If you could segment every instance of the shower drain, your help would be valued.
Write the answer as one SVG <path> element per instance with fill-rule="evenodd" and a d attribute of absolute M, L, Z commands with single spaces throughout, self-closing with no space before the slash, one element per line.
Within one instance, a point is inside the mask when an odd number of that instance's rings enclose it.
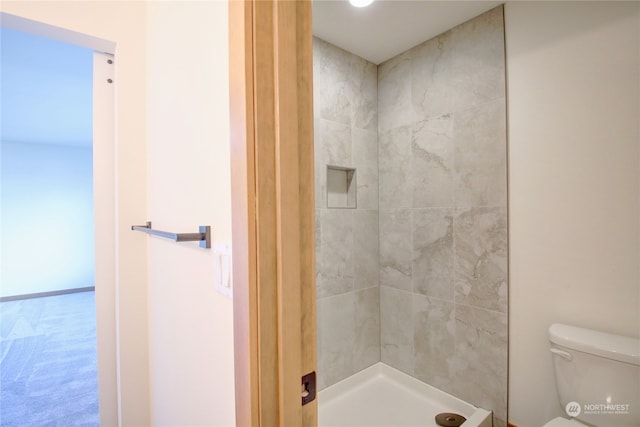
<path fill-rule="evenodd" d="M 441 413 L 435 416 L 435 420 L 438 425 L 444 427 L 458 427 L 462 425 L 467 419 L 461 415 L 453 413 Z"/>

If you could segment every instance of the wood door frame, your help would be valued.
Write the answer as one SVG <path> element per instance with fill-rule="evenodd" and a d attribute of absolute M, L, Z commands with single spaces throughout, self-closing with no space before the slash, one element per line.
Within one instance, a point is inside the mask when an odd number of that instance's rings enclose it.
<path fill-rule="evenodd" d="M 317 426 L 317 400 L 301 406 L 301 376 L 316 369 L 315 253 L 311 5 L 310 1 L 231 0 L 229 4 L 232 191 L 236 424 L 240 426 Z"/>

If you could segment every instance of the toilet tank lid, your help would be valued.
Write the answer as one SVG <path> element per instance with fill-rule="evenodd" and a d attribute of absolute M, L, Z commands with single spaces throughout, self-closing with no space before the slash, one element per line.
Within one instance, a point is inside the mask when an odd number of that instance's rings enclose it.
<path fill-rule="evenodd" d="M 640 339 L 627 337 L 563 324 L 552 324 L 549 329 L 549 340 L 553 343 L 575 350 L 611 359 L 636 365 L 640 365 Z"/>

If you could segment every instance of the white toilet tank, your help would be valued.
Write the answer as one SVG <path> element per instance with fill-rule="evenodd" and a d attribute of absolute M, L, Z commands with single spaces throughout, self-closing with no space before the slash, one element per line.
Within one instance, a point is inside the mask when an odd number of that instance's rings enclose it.
<path fill-rule="evenodd" d="M 640 339 L 625 337 L 562 324 L 553 324 L 549 329 L 549 334 L 558 394 L 563 408 L 570 407 L 569 411 L 577 420 L 600 427 L 640 427 Z"/>

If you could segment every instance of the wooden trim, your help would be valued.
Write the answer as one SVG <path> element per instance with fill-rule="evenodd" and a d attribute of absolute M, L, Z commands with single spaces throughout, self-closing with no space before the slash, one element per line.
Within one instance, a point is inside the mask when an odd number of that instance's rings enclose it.
<path fill-rule="evenodd" d="M 313 149 L 311 5 L 309 1 L 252 1 L 230 1 L 230 47 L 233 243 L 235 365 L 236 375 L 236 423 L 240 426 L 315 426 L 317 422 L 317 403 L 301 406 L 301 377 L 316 367 L 314 202 Z"/>
<path fill-rule="evenodd" d="M 233 293 L 234 303 L 235 401 L 237 426 L 252 426 L 259 425 L 258 363 L 255 357 L 258 348 L 257 333 L 255 329 L 257 322 L 256 258 L 255 209 L 255 166 L 253 116 L 253 16 L 251 3 L 242 1 L 229 1 L 230 85 L 230 109 L 232 208 L 233 217 L 232 226 L 233 243 L 232 249 L 234 286 Z"/>
<path fill-rule="evenodd" d="M 296 420 L 300 424 L 302 409 L 300 379 L 302 375 L 301 366 L 301 344 L 289 346 L 289 343 L 301 343 L 300 270 L 300 208 L 298 198 L 299 188 L 298 121 L 297 107 L 298 103 L 297 84 L 292 82 L 297 82 L 296 3 L 288 1 L 274 3 L 274 87 L 276 137 L 275 142 L 276 165 L 277 259 L 278 333 L 279 373 L 279 410 L 282 420 Z M 298 327 L 291 327 L 292 323 Z"/>
<path fill-rule="evenodd" d="M 279 425 L 279 378 L 278 329 L 277 260 L 276 177 L 274 79 L 273 3 L 269 1 L 252 1 L 254 14 L 253 27 L 254 35 L 253 42 L 254 126 L 256 197 L 256 213 L 255 224 L 256 230 L 258 321 L 256 327 L 259 346 L 256 356 L 259 365 L 260 425 Z"/>
<path fill-rule="evenodd" d="M 297 58 L 298 73 L 296 77 L 298 101 L 297 109 L 298 119 L 299 190 L 300 218 L 300 259 L 301 339 L 302 343 L 301 368 L 304 374 L 317 370 L 316 284 L 315 286 L 316 270 L 315 259 L 316 255 L 315 242 L 315 178 L 314 167 L 313 90 L 313 51 L 311 2 L 295 2 L 298 9 L 296 22 Z M 302 426 L 317 426 L 318 398 L 302 407 Z"/>

